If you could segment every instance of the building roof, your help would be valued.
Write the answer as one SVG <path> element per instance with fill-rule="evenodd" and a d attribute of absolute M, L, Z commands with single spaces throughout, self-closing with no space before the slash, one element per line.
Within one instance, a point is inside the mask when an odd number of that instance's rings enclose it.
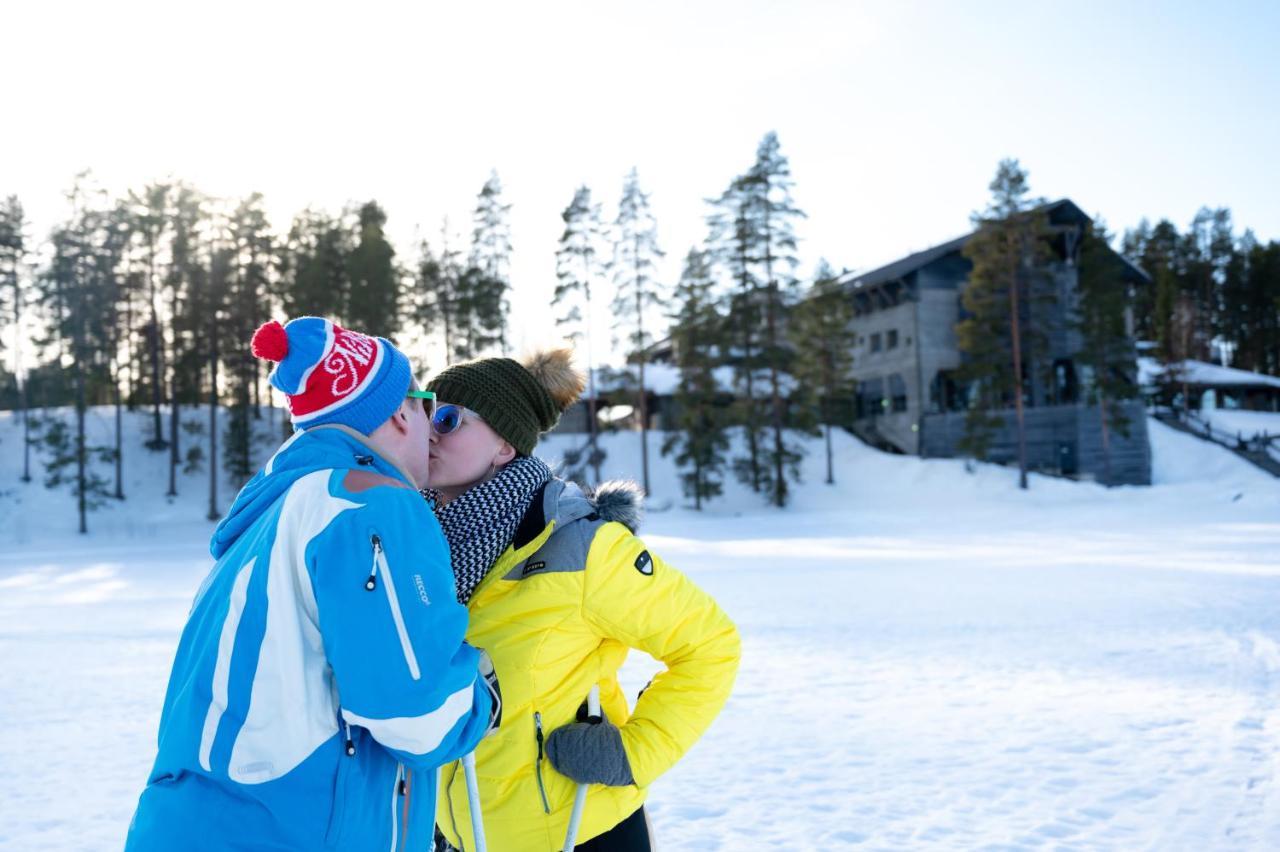
<path fill-rule="evenodd" d="M 910 255 L 877 268 L 862 272 L 849 272 L 841 276 L 840 283 L 852 289 L 861 289 L 900 279 L 950 254 L 960 252 L 976 231 Z M 1072 221 L 1079 222 L 1091 222 L 1091 218 L 1068 198 L 1043 204 L 1039 209 L 1044 210 L 1057 225 Z M 1144 280 L 1150 280 L 1148 275 L 1122 255 L 1119 255 L 1129 269 Z"/>
<path fill-rule="evenodd" d="M 1174 381 L 1185 381 L 1189 385 L 1208 387 L 1263 387 L 1280 389 L 1280 378 L 1260 373 L 1228 367 L 1191 359 L 1163 366 L 1153 358 L 1138 358 L 1140 383 L 1148 385 L 1155 383 L 1166 377 Z"/>

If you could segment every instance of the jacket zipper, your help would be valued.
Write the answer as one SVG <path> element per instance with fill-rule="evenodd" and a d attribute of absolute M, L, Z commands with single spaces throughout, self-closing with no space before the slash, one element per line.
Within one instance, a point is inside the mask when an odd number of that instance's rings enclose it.
<path fill-rule="evenodd" d="M 543 782 L 542 769 L 542 764 L 544 756 L 544 736 L 540 712 L 535 712 L 534 717 L 537 743 L 536 778 L 544 812 L 550 814 L 549 803 Z"/>
<path fill-rule="evenodd" d="M 397 786 L 397 793 L 402 800 L 401 807 L 400 836 L 397 848 L 402 852 L 407 848 L 407 838 L 409 827 L 409 816 L 410 800 L 409 795 L 411 784 L 411 770 L 406 770 L 402 763 L 398 765 L 397 773 L 399 780 Z"/>
<path fill-rule="evenodd" d="M 404 656 L 413 680 L 420 680 L 420 671 L 417 659 L 408 635 L 404 620 L 380 538 L 377 534 L 373 534 L 371 540 L 373 548 L 374 566 L 370 576 L 371 580 L 366 582 L 365 588 L 371 591 L 376 584 L 370 585 L 375 573 L 380 575 Z"/>
<path fill-rule="evenodd" d="M 344 750 L 346 755 L 350 757 L 355 757 L 356 751 L 353 737 L 349 723 L 344 720 L 342 722 L 345 732 L 345 737 Z M 341 714 L 341 709 L 338 713 Z"/>

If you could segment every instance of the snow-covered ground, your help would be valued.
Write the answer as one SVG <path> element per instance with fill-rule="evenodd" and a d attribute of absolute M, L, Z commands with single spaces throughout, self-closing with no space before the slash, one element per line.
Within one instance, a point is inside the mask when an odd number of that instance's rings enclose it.
<path fill-rule="evenodd" d="M 1036 477 L 1025 494 L 1009 469 L 888 456 L 837 434 L 837 486 L 822 485 L 821 443 L 811 442 L 807 482 L 786 512 L 776 512 L 736 486 L 702 515 L 683 508 L 669 461 L 654 453 L 654 511 L 642 532 L 651 546 L 713 593 L 741 626 L 745 652 L 737 687 L 723 715 L 684 761 L 652 787 L 649 810 L 665 850 L 822 849 L 1277 849 L 1280 840 L 1280 482 L 1216 447 L 1152 422 L 1155 486 L 1113 489 Z M 70 497 L 15 482 L 20 459 L 12 421 L 0 418 L 0 730 L 0 849 L 118 849 L 154 752 L 154 734 L 171 656 L 192 595 L 208 567 L 205 479 L 184 476 L 176 501 L 166 502 L 163 460 L 132 449 L 128 501 L 91 517 L 92 536 L 77 537 Z M 639 437 L 629 434 L 608 437 L 607 474 L 634 473 Z M 633 695 L 655 664 L 638 658 L 626 670 Z M 556 436 L 545 444 L 550 457 L 570 439 Z"/>

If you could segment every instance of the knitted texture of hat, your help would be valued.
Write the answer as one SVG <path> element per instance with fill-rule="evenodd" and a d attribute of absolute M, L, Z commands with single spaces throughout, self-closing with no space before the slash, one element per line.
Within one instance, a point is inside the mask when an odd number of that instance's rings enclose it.
<path fill-rule="evenodd" d="M 537 443 L 539 435 L 554 428 L 563 410 L 546 388 L 519 362 L 511 358 L 499 357 L 473 360 L 448 367 L 427 384 L 440 401 L 464 406 L 474 411 L 521 455 L 530 455 Z"/>

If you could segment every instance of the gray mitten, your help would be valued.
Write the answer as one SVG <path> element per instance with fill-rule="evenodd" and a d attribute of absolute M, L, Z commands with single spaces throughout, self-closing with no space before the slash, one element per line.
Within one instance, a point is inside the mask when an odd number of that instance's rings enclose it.
<path fill-rule="evenodd" d="M 597 723 L 586 722 L 569 724 L 553 731 L 546 741 L 546 753 L 553 767 L 562 774 L 578 783 L 599 784 L 610 786 L 627 786 L 635 783 L 627 756 L 624 750 L 620 729 L 605 719 Z"/>

